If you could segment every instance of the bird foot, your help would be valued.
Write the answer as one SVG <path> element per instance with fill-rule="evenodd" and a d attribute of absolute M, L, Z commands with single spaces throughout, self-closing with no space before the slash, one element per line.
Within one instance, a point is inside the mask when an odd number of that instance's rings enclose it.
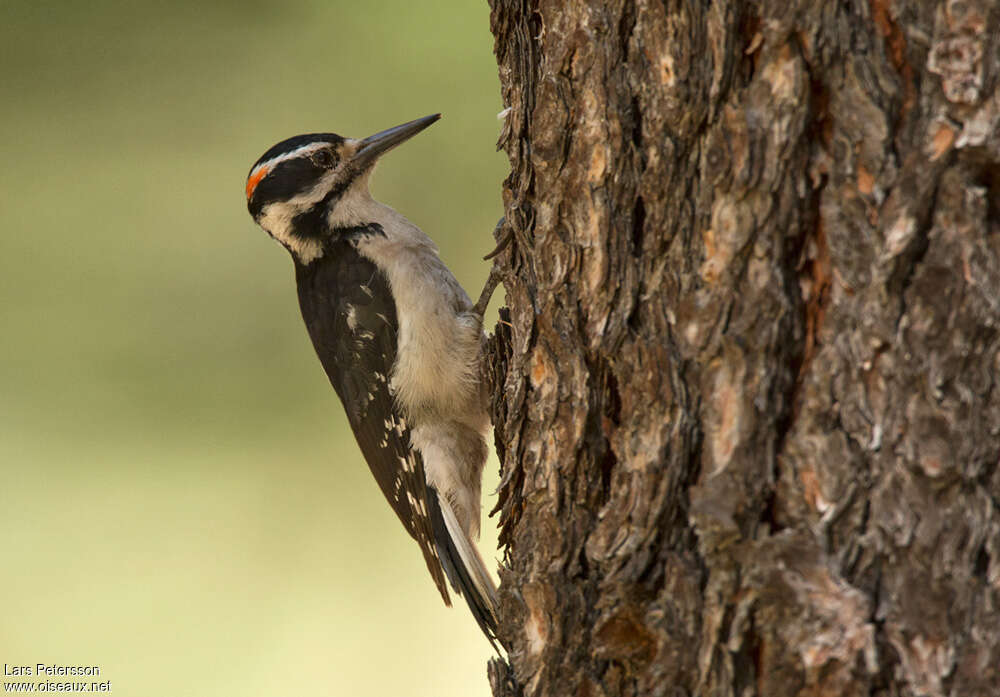
<path fill-rule="evenodd" d="M 491 269 L 488 278 L 479 298 L 472 310 L 476 315 L 482 319 L 484 315 L 493 293 L 500 281 L 502 275 L 498 267 L 494 265 Z"/>
<path fill-rule="evenodd" d="M 472 311 L 482 319 L 484 315 L 492 295 L 500 281 L 502 274 L 495 262 L 491 268 L 489 276 L 478 300 L 474 306 Z M 500 239 L 496 248 L 483 258 L 485 260 L 490 260 L 504 250 L 513 237 L 513 231 L 508 228 Z M 501 217 L 494 229 L 493 234 L 495 239 L 505 224 L 505 218 Z"/>

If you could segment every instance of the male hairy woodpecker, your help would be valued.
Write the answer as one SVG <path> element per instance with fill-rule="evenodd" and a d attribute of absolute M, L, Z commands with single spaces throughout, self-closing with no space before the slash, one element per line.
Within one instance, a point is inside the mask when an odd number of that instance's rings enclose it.
<path fill-rule="evenodd" d="M 437 113 L 357 140 L 330 133 L 305 134 L 284 140 L 266 151 L 250 170 L 246 185 L 247 206 L 256 223 L 290 252 L 294 264 L 300 309 L 317 355 L 343 405 L 356 440 L 380 488 L 404 526 L 419 545 L 431 575 L 447 605 L 451 604 L 444 578 L 463 596 L 489 641 L 495 642 L 497 591 L 474 542 L 479 536 L 481 474 L 487 455 L 487 436 L 491 426 L 478 369 L 483 338 L 482 315 L 438 256 L 438 248 L 424 232 L 396 211 L 374 200 L 369 192 L 368 177 L 380 156 L 441 118 Z"/>

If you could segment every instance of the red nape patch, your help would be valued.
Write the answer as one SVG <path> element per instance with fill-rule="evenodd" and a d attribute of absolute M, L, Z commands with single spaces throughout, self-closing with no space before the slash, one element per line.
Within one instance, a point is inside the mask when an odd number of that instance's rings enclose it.
<path fill-rule="evenodd" d="M 269 171 L 269 168 L 265 167 L 261 167 L 251 174 L 246 185 L 246 195 L 248 202 L 252 196 L 255 189 L 259 183 Z"/>

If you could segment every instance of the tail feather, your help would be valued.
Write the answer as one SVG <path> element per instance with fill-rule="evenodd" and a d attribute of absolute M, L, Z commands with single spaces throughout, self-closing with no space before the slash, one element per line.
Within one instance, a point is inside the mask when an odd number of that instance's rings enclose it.
<path fill-rule="evenodd" d="M 428 486 L 428 501 L 438 555 L 450 583 L 456 592 L 464 597 L 475 619 L 491 644 L 497 649 L 496 631 L 497 627 L 496 607 L 498 602 L 496 588 L 477 549 L 460 525 L 446 498 L 439 496 L 435 488 Z"/>

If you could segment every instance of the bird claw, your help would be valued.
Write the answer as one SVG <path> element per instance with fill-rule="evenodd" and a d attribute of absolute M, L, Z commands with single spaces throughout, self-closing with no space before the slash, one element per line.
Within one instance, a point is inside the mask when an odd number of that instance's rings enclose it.
<path fill-rule="evenodd" d="M 509 245 L 513 238 L 513 230 L 508 227 L 498 242 L 494 250 L 483 257 L 484 260 L 491 260 L 502 252 Z M 505 224 L 505 217 L 501 217 L 494 229 L 494 237 L 496 237 L 497 231 L 501 229 Z"/>

